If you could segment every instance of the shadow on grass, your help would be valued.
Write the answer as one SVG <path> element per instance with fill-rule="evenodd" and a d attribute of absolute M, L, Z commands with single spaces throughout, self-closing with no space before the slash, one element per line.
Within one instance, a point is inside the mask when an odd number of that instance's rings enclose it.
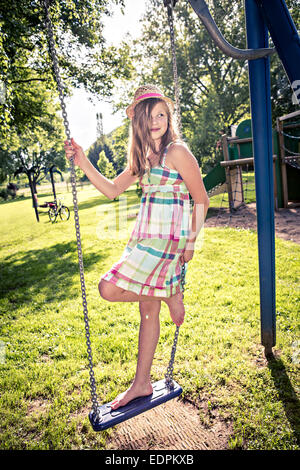
<path fill-rule="evenodd" d="M 59 243 L 47 249 L 36 249 L 20 252 L 16 255 L 7 256 L 0 265 L 0 280 L 1 284 L 0 293 L 0 298 L 6 297 L 11 304 L 19 307 L 39 299 L 45 302 L 54 301 L 58 302 L 71 297 L 77 296 L 80 290 L 79 272 L 78 263 L 76 242 Z M 97 249 L 97 253 L 93 252 L 84 252 L 83 257 L 85 272 L 92 268 L 94 264 L 101 262 L 107 255 Z M 74 277 L 78 276 L 78 282 L 74 281 Z"/>
<path fill-rule="evenodd" d="M 206 219 L 208 219 L 212 217 L 216 217 L 218 215 L 219 209 L 218 207 L 209 207 L 207 212 Z"/>
<path fill-rule="evenodd" d="M 9 204 L 15 202 L 20 202 L 31 200 L 32 202 L 32 198 L 31 194 L 30 194 L 26 196 L 24 195 L 18 195 L 14 198 L 10 198 L 7 200 L 2 200 L 1 199 L 0 204 Z M 48 193 L 42 194 L 38 194 L 39 199 L 41 198 L 40 202 L 46 202 L 41 199 L 47 197 L 47 201 L 52 201 L 54 200 L 53 193 L 49 192 Z M 58 199 L 59 199 L 59 194 L 57 195 Z"/>
<path fill-rule="evenodd" d="M 108 198 L 103 198 L 100 194 L 99 197 L 96 197 L 90 198 L 86 201 L 79 203 L 79 211 L 83 210 L 88 209 L 99 206 L 106 205 L 110 205 L 111 207 L 115 207 L 119 202 L 119 198 L 113 199 L 115 200 L 111 200 Z M 126 191 L 126 194 L 122 194 L 121 197 L 126 197 L 126 200 L 128 207 L 134 204 L 140 205 L 140 203 L 137 199 L 136 191 L 134 190 L 129 190 L 131 191 Z M 122 204 L 120 207 L 125 209 L 126 211 L 126 205 Z"/>
<path fill-rule="evenodd" d="M 293 431 L 295 439 L 298 445 L 300 445 L 300 403 L 294 390 L 287 373 L 283 362 L 278 358 L 273 355 L 267 358 L 268 364 L 268 368 L 270 369 L 274 384 L 278 392 L 279 398 L 282 403 L 284 407 L 285 413 L 288 420 Z"/>
<path fill-rule="evenodd" d="M 102 200 L 96 197 L 97 198 L 92 198 L 87 201 L 78 204 L 79 212 L 79 218 L 82 210 L 94 208 L 101 208 L 111 214 L 113 210 L 117 214 L 132 212 L 137 212 L 140 207 L 140 204 L 136 202 L 135 198 L 128 198 L 125 204 L 120 204 L 119 206 L 119 201 L 117 200 L 110 201 L 109 199 L 105 200 Z M 42 222 L 47 222 L 52 223 L 49 218 L 48 208 L 43 208 L 39 207 L 39 216 Z M 73 223 L 74 215 L 73 204 L 66 204 L 70 211 L 70 219 Z M 61 222 L 61 220 L 58 214 L 56 222 Z M 133 201 L 130 200 L 133 199 Z"/>

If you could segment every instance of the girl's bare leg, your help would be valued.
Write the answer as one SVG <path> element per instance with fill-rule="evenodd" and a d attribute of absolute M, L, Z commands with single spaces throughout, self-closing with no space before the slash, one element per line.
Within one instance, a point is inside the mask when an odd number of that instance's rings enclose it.
<path fill-rule="evenodd" d="M 99 284 L 99 291 L 101 296 L 106 300 L 114 302 L 130 302 L 151 301 L 162 300 L 168 305 L 170 312 L 171 317 L 174 323 L 179 326 L 183 323 L 184 319 L 185 312 L 182 293 L 180 291 L 172 296 L 168 298 L 164 297 L 141 295 L 123 289 L 117 286 L 110 282 L 103 280 L 101 280 Z"/>
<path fill-rule="evenodd" d="M 137 397 L 150 395 L 153 391 L 150 378 L 150 372 L 156 347 L 157 345 L 160 333 L 160 326 L 159 315 L 161 307 L 161 300 L 147 300 L 145 301 L 140 301 L 139 306 L 141 318 L 139 337 L 139 343 L 138 358 L 135 378 L 130 388 L 118 396 L 112 403 L 112 409 L 116 409 L 121 406 L 125 405 L 130 401 Z"/>

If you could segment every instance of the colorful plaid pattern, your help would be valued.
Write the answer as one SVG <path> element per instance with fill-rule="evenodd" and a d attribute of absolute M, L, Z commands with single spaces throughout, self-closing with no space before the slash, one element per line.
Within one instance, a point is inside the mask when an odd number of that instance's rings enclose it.
<path fill-rule="evenodd" d="M 189 230 L 190 209 L 189 194 L 186 186 L 180 174 L 176 171 L 165 166 L 165 160 L 168 146 L 165 150 L 161 166 L 157 166 L 144 174 L 139 180 L 143 191 L 139 213 L 133 231 L 120 259 L 109 271 L 104 274 L 101 278 L 127 290 L 134 292 L 139 295 L 144 295 L 164 297 L 169 297 L 182 290 L 180 283 L 181 266 L 179 258 L 184 249 Z"/>

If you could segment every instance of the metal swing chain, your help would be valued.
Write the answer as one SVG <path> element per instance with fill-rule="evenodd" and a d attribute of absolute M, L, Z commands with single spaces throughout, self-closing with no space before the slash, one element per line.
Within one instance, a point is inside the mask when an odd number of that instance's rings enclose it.
<path fill-rule="evenodd" d="M 93 413 L 97 421 L 102 419 L 98 401 L 93 365 L 90 335 L 88 313 L 86 296 L 86 292 L 82 251 L 81 242 L 77 195 L 75 166 L 73 159 L 70 159 L 71 181 L 73 200 L 75 225 L 79 266 L 82 300 L 85 326 L 85 330 L 89 368 L 91 394 Z M 51 55 L 54 73 L 57 84 L 61 106 L 65 130 L 68 141 L 71 144 L 71 137 L 65 102 L 64 103 L 63 85 L 61 81 L 54 39 L 52 23 L 49 14 L 49 0 L 42 0 L 44 5 L 45 13 L 45 28 L 47 32 L 49 46 L 49 50 Z"/>
<path fill-rule="evenodd" d="M 180 99 L 179 86 L 177 67 L 176 53 L 175 40 L 174 23 L 173 18 L 173 8 L 176 2 L 177 1 L 171 0 L 164 0 L 164 4 L 167 8 L 169 28 L 170 28 L 170 36 L 172 56 L 173 75 L 174 79 L 174 90 L 175 94 L 176 112 L 177 121 L 180 138 L 182 135 L 181 109 Z"/>
<path fill-rule="evenodd" d="M 166 386 L 170 389 L 174 388 L 173 379 L 173 373 L 175 357 L 176 352 L 179 333 L 179 326 L 176 326 L 176 329 L 171 353 L 171 357 L 169 363 L 166 374 L 165 375 L 165 380 Z M 185 273 L 186 275 L 185 267 L 185 263 L 183 263 L 181 270 L 181 278 L 180 282 L 181 282 L 183 298 L 184 298 L 185 280 Z"/>
<path fill-rule="evenodd" d="M 164 4 L 167 8 L 168 20 L 170 31 L 170 36 L 172 56 L 173 75 L 174 81 L 174 87 L 176 107 L 176 114 L 178 126 L 178 130 L 181 138 L 182 134 L 181 109 L 179 89 L 179 85 L 177 67 L 176 53 L 174 24 L 173 17 L 173 7 L 175 6 L 176 0 L 164 0 Z M 171 356 L 165 377 L 166 386 L 170 389 L 174 387 L 173 380 L 173 373 L 175 357 L 176 352 L 180 326 L 176 326 L 176 328 L 171 354 Z M 184 298 L 185 274 L 185 263 L 183 263 L 181 271 L 181 283 L 183 296 Z"/>

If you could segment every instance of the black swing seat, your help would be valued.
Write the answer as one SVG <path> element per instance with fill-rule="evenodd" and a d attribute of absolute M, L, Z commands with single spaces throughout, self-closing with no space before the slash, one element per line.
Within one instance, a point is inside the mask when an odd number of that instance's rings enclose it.
<path fill-rule="evenodd" d="M 165 379 L 153 383 L 153 392 L 151 395 L 143 397 L 139 397 L 133 400 L 126 405 L 115 410 L 112 410 L 110 406 L 112 402 L 102 405 L 100 408 L 102 419 L 95 419 L 94 412 L 90 411 L 89 418 L 94 431 L 102 431 L 118 424 L 133 417 L 172 399 L 178 396 L 182 393 L 182 389 L 173 379 L 173 386 L 171 389 L 167 387 Z"/>

